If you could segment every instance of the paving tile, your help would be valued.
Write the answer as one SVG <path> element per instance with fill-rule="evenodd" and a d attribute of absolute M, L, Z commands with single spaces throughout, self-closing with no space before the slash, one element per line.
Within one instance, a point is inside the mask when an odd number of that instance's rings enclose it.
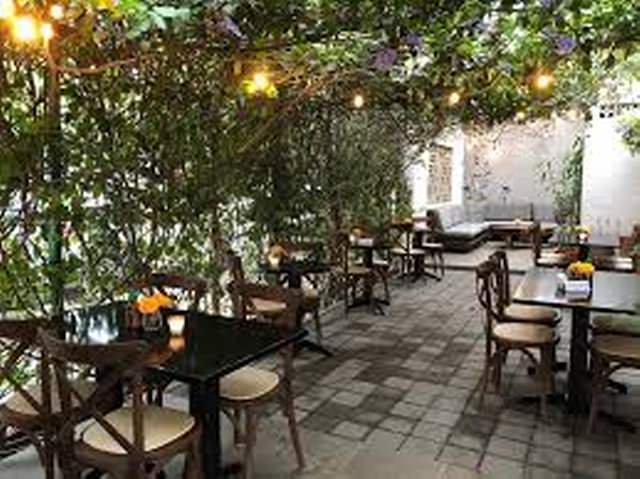
<path fill-rule="evenodd" d="M 386 452 L 398 450 L 405 439 L 404 435 L 381 429 L 374 429 L 367 437 L 365 443 L 364 442 L 366 448 Z"/>
<path fill-rule="evenodd" d="M 360 405 L 364 399 L 363 395 L 347 391 L 342 391 L 330 398 L 332 402 L 352 407 L 355 407 Z"/>
<path fill-rule="evenodd" d="M 401 402 L 396 403 L 391 412 L 394 415 L 412 419 L 420 419 L 426 414 L 427 408 L 423 406 L 416 405 L 411 403 L 401 401 Z"/>
<path fill-rule="evenodd" d="M 577 476 L 586 479 L 606 479 L 618 477 L 618 468 L 616 463 L 607 461 L 599 460 L 596 458 L 577 454 L 573 456 L 571 469 L 574 476 Z"/>
<path fill-rule="evenodd" d="M 573 452 L 573 437 L 569 435 L 563 435 L 550 431 L 543 427 L 542 428 L 538 428 L 534 431 L 533 440 L 534 444 L 547 447 L 551 447 L 569 453 Z"/>
<path fill-rule="evenodd" d="M 351 439 L 361 440 L 369 433 L 370 429 L 369 427 L 359 424 L 347 421 L 343 421 L 334 428 L 332 432 L 333 434 Z"/>
<path fill-rule="evenodd" d="M 528 448 L 528 444 L 523 443 L 516 441 L 495 436 L 492 436 L 487 447 L 487 451 L 493 455 L 521 462 L 525 460 Z"/>
<path fill-rule="evenodd" d="M 631 465 L 623 463 L 618 467 L 620 467 L 619 474 L 619 479 L 636 479 L 640 477 L 640 466 Z"/>
<path fill-rule="evenodd" d="M 445 442 L 453 430 L 450 427 L 445 425 L 422 421 L 417 424 L 411 434 L 413 436 L 428 439 L 434 442 Z"/>
<path fill-rule="evenodd" d="M 524 476 L 524 469 L 525 467 L 523 463 L 488 454 L 484 456 L 484 457 L 479 470 L 485 476 L 495 478 L 522 479 Z"/>
<path fill-rule="evenodd" d="M 410 437 L 400 446 L 400 451 L 412 453 L 427 457 L 431 459 L 435 459 L 443 448 L 444 446 L 440 443 L 430 441 L 426 439 L 415 437 Z"/>
<path fill-rule="evenodd" d="M 451 445 L 446 445 L 441 453 L 436 459 L 445 463 L 458 465 L 470 469 L 475 469 L 480 461 L 481 456 L 480 452 L 467 449 Z"/>
<path fill-rule="evenodd" d="M 402 434 L 408 434 L 414 427 L 416 423 L 414 420 L 410 420 L 405 418 L 397 417 L 389 417 L 380 422 L 379 428 Z"/>
<path fill-rule="evenodd" d="M 516 425 L 507 423 L 499 422 L 496 427 L 494 434 L 496 436 L 516 441 L 527 443 L 531 440 L 533 433 L 533 427 L 529 426 Z"/>
<path fill-rule="evenodd" d="M 525 479 L 573 479 L 571 473 L 567 472 L 562 472 L 556 471 L 540 466 L 536 466 L 526 465 L 525 468 L 525 473 L 524 475 Z"/>
<path fill-rule="evenodd" d="M 434 409 L 430 409 L 424 417 L 425 421 L 446 425 L 452 427 L 457 423 L 461 415 L 460 414 L 449 411 Z"/>
<path fill-rule="evenodd" d="M 475 450 L 480 452 L 483 451 L 485 444 L 485 440 L 476 436 L 454 430 L 452 434 L 449 438 L 448 443 L 451 444 L 469 449 Z"/>
<path fill-rule="evenodd" d="M 403 390 L 409 390 L 414 385 L 414 381 L 409 379 L 397 377 L 389 377 L 384 381 L 384 385 L 389 387 L 398 389 Z"/>
<path fill-rule="evenodd" d="M 571 467 L 571 456 L 569 453 L 553 448 L 552 443 L 550 448 L 537 446 L 532 449 L 528 457 L 528 463 L 535 465 L 542 466 L 549 469 L 560 471 L 569 471 Z"/>

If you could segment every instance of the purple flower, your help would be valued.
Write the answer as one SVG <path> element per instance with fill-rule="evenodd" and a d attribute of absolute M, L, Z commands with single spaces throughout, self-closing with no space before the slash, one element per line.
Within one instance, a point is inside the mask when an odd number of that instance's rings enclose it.
<path fill-rule="evenodd" d="M 374 67 L 379 70 L 387 70 L 391 68 L 395 63 L 398 57 L 398 54 L 396 50 L 392 48 L 383 48 L 376 53 L 374 64 Z"/>
<path fill-rule="evenodd" d="M 540 0 L 540 5 L 544 8 L 549 9 L 553 8 L 555 2 L 553 1 L 555 0 Z"/>
<path fill-rule="evenodd" d="M 239 39 L 244 39 L 245 36 L 236 23 L 228 16 L 224 15 L 218 21 L 217 25 L 220 31 L 225 34 Z"/>
<path fill-rule="evenodd" d="M 575 39 L 570 37 L 558 37 L 555 43 L 555 47 L 556 51 L 559 55 L 564 56 L 571 54 L 577 47 L 577 43 Z"/>
<path fill-rule="evenodd" d="M 418 34 L 414 32 L 411 32 L 406 35 L 405 40 L 406 44 L 412 47 L 418 48 L 418 49 L 422 47 L 423 45 L 423 37 Z"/>

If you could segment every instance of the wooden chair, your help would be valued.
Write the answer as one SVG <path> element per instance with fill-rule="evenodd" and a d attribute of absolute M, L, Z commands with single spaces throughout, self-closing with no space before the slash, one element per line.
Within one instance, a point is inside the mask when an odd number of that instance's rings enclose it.
<path fill-rule="evenodd" d="M 332 261 L 331 274 L 341 291 L 344 301 L 346 312 L 350 309 L 349 296 L 355 299 L 358 286 L 363 283 L 365 288 L 373 288 L 375 281 L 376 273 L 372 266 L 371 267 L 355 263 L 352 258 L 350 240 L 348 233 L 335 233 L 332 243 L 333 245 L 333 256 Z"/>
<path fill-rule="evenodd" d="M 193 310 L 197 310 L 208 289 L 208 284 L 206 280 L 195 276 L 187 276 L 170 273 L 156 273 L 151 273 L 151 274 L 132 283 L 130 287 L 135 289 L 139 289 L 147 294 L 151 294 L 157 290 L 176 301 L 188 304 L 188 309 Z"/>
<path fill-rule="evenodd" d="M 57 434 L 60 445 L 60 464 L 65 478 L 80 478 L 83 468 L 94 468 L 106 472 L 115 478 L 130 479 L 155 478 L 169 460 L 179 454 L 186 453 L 185 478 L 198 478 L 200 469 L 200 426 L 193 417 L 186 413 L 153 405 L 144 405 L 142 401 L 143 391 L 142 375 L 149 352 L 146 343 L 138 341 L 109 345 L 82 345 L 65 343 L 40 330 L 39 337 L 53 365 L 59 386 L 59 399 L 64 420 Z M 88 397 L 83 396 L 67 375 L 69 363 L 86 365 L 106 372 L 95 391 Z M 132 405 L 120 407 L 106 414 L 102 413 L 104 398 L 109 397 L 120 388 L 123 381 L 127 382 L 132 394 Z M 77 427 L 83 422 L 83 431 L 77 436 Z M 73 401 L 78 401 L 78 407 L 72 407 Z M 88 416 L 88 424 L 84 422 Z"/>
<path fill-rule="evenodd" d="M 594 432 L 599 410 L 599 403 L 601 395 L 609 383 L 612 374 L 621 369 L 626 368 L 640 369 L 640 337 L 605 334 L 595 335 L 591 343 L 592 365 L 592 396 L 589 423 L 589 430 Z"/>
<path fill-rule="evenodd" d="M 302 284 L 301 287 L 303 295 L 303 299 L 301 307 L 302 313 L 305 315 L 309 314 L 313 320 L 317 338 L 319 343 L 321 343 L 322 337 L 322 327 L 320 319 L 321 297 L 321 291 L 320 284 L 316 277 L 310 276 L 306 276 L 307 284 Z M 322 243 L 312 242 L 285 242 L 279 241 L 275 244 L 282 250 L 285 258 L 292 258 L 301 253 L 311 257 L 317 254 L 323 247 Z"/>
<path fill-rule="evenodd" d="M 11 392 L 0 408 L 0 444 L 3 444 L 10 439 L 9 430 L 14 430 L 18 434 L 24 434 L 36 449 L 47 479 L 54 478 L 54 438 L 60 411 L 60 403 L 51 401 L 51 373 L 46 356 L 33 349 L 37 338 L 38 322 L 33 320 L 1 320 L 0 325 L 1 356 L 3 361 L 0 367 L 0 384 L 11 386 Z M 31 361 L 37 362 L 35 384 L 23 385 L 17 376 L 19 372 L 17 368 L 24 367 Z"/>
<path fill-rule="evenodd" d="M 248 479 L 253 477 L 254 466 L 253 461 L 253 452 L 256 444 L 259 412 L 264 404 L 279 395 L 285 416 L 287 417 L 289 429 L 299 468 L 303 469 L 305 465 L 304 455 L 295 419 L 294 396 L 292 385 L 294 371 L 293 366 L 293 345 L 281 350 L 282 364 L 282 375 L 270 371 L 248 366 L 223 377 L 220 381 L 220 394 L 223 409 L 229 417 L 233 425 L 236 445 L 244 444 L 244 462 L 243 477 Z M 301 290 L 275 286 L 244 283 L 233 283 L 232 288 L 234 303 L 238 309 L 237 317 L 247 320 L 258 318 L 253 305 L 257 299 L 285 304 L 285 309 L 280 315 L 267 318 L 274 324 L 284 330 L 291 330 L 297 328 L 297 314 L 303 300 Z M 244 427 L 241 426 L 244 415 Z"/>
<path fill-rule="evenodd" d="M 391 231 L 395 231 L 394 238 L 395 247 L 391 251 L 392 256 L 399 258 L 401 266 L 401 273 L 402 277 L 412 275 L 416 279 L 421 275 L 425 266 L 426 250 L 421 247 L 414 246 L 413 222 L 407 222 L 405 223 L 399 223 L 391 225 Z"/>
<path fill-rule="evenodd" d="M 499 305 L 502 300 L 500 296 L 504 287 L 498 265 L 495 260 L 489 260 L 480 264 L 476 269 L 476 292 L 479 301 L 484 310 L 485 348 L 485 365 L 483 375 L 481 379 L 481 390 L 480 405 L 484 403 L 484 395 L 491 375 L 496 391 L 500 391 L 502 367 L 507 355 L 510 351 L 521 351 L 535 364 L 537 380 L 540 386 L 541 412 L 546 416 L 547 402 L 547 395 L 554 391 L 554 379 L 552 370 L 555 344 L 553 329 L 545 325 L 526 323 L 505 322 L 500 315 Z M 540 354 L 540 361 L 536 360 L 530 349 L 538 350 Z"/>
<path fill-rule="evenodd" d="M 503 289 L 500 296 L 503 300 L 498 304 L 500 321 L 540 324 L 547 326 L 554 327 L 560 322 L 561 318 L 557 311 L 552 308 L 538 306 L 517 304 L 511 303 L 511 293 L 510 274 L 507 253 L 503 250 L 499 250 L 490 255 L 490 260 L 497 264 L 499 274 L 501 275 L 501 284 Z"/>
<path fill-rule="evenodd" d="M 573 251 L 563 252 L 557 250 L 549 251 L 543 249 L 543 235 L 540 223 L 536 221 L 533 224 L 531 228 L 532 249 L 534 265 L 539 267 L 564 268 L 568 266 L 578 256 Z"/>
<path fill-rule="evenodd" d="M 444 243 L 437 241 L 438 224 L 442 232 L 442 224 L 437 212 L 434 210 L 428 210 L 424 219 L 424 221 L 426 228 L 423 233 L 422 241 L 414 246 L 424 249 L 431 257 L 431 261 L 434 272 L 444 278 L 445 272 Z"/>

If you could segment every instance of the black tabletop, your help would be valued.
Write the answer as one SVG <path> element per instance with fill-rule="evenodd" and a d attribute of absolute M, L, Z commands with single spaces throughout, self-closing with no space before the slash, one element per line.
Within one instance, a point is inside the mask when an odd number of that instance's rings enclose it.
<path fill-rule="evenodd" d="M 591 298 L 587 300 L 574 301 L 566 297 L 557 287 L 558 282 L 557 275 L 560 271 L 546 268 L 532 268 L 527 273 L 514 294 L 512 300 L 518 303 L 541 305 L 562 308 L 580 308 L 598 312 L 635 314 L 640 312 L 640 275 L 600 271 L 596 271 L 593 280 L 593 288 Z"/>
<path fill-rule="evenodd" d="M 212 381 L 271 353 L 306 336 L 306 331 L 285 332 L 265 323 L 250 322 L 197 312 L 184 312 L 186 319 L 185 331 L 182 336 L 172 337 L 166 327 L 154 332 L 128 329 L 125 324 L 125 313 L 126 305 L 122 303 L 114 303 L 109 305 L 70 312 L 65 317 L 66 340 L 86 344 L 106 344 L 136 339 L 146 340 L 151 345 L 154 356 L 152 368 L 172 378 L 189 383 L 199 383 Z"/>

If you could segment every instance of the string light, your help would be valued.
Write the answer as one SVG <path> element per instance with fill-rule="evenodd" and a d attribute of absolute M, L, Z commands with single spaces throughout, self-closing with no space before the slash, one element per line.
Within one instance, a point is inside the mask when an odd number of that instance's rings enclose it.
<path fill-rule="evenodd" d="M 256 72 L 253 76 L 252 82 L 255 90 L 259 92 L 266 91 L 270 84 L 270 82 L 267 74 L 263 72 Z"/>
<path fill-rule="evenodd" d="M 38 36 L 38 31 L 35 20 L 30 16 L 21 16 L 15 18 L 13 22 L 13 33 L 15 37 L 18 41 L 26 42 L 30 42 L 36 40 Z"/>
<path fill-rule="evenodd" d="M 526 118 L 526 113 L 523 111 L 518 111 L 515 116 L 516 121 L 519 122 L 523 122 Z"/>
<path fill-rule="evenodd" d="M 11 17 L 15 14 L 15 6 L 12 0 L 0 0 L 0 19 L 7 19 Z"/>
<path fill-rule="evenodd" d="M 63 6 L 58 4 L 53 4 L 50 8 L 49 12 L 52 19 L 59 20 L 61 20 L 64 16 L 65 11 Z"/>
<path fill-rule="evenodd" d="M 45 42 L 49 41 L 54 35 L 54 31 L 53 26 L 49 23 L 42 23 L 40 27 L 40 32 Z"/>
<path fill-rule="evenodd" d="M 461 94 L 459 92 L 455 91 L 448 96 L 448 102 L 449 106 L 453 106 L 452 107 L 457 105 L 461 102 L 462 98 Z"/>
<path fill-rule="evenodd" d="M 534 87 L 540 91 L 544 91 L 550 88 L 553 84 L 555 80 L 552 74 L 546 73 L 539 73 L 534 80 Z"/>
<path fill-rule="evenodd" d="M 352 103 L 354 107 L 354 108 L 359 109 L 363 107 L 365 103 L 365 100 L 363 95 L 359 93 L 358 93 L 354 95 Z"/>

